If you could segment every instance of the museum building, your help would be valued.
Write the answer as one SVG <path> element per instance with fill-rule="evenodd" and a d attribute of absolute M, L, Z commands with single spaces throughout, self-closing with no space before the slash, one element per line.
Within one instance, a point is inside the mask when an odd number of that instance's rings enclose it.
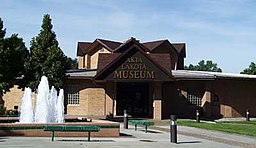
<path fill-rule="evenodd" d="M 142 43 L 134 38 L 131 38 L 124 42 L 120 42 L 98 39 L 92 42 L 78 42 L 77 48 L 78 64 L 78 69 L 67 71 L 68 81 L 65 90 L 65 111 L 67 115 L 100 116 L 115 117 L 122 116 L 125 109 L 131 117 L 144 117 L 156 119 L 163 119 L 168 118 L 172 114 L 176 115 L 180 118 L 194 118 L 196 110 L 199 110 L 202 116 L 209 117 L 238 117 L 245 116 L 246 110 L 249 109 L 251 115 L 256 117 L 256 76 L 252 75 L 233 74 L 213 72 L 193 71 L 184 70 L 184 60 L 186 56 L 186 43 L 172 43 L 167 40 L 161 40 Z M 10 97 L 18 90 L 14 90 L 4 95 L 5 106 L 10 109 L 14 106 L 20 106 L 20 100 L 23 93 L 16 93 L 19 97 Z"/>

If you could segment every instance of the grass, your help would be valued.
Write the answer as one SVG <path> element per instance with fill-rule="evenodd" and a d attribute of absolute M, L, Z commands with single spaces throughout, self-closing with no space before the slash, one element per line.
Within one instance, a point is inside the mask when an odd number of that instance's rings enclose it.
<path fill-rule="evenodd" d="M 233 133 L 241 135 L 253 136 L 256 137 L 256 121 L 248 121 L 250 122 L 242 121 L 237 121 L 233 122 L 233 121 L 226 122 L 208 123 L 198 123 L 194 121 L 178 121 L 177 124 L 178 125 L 194 127 L 199 128 L 210 130 L 219 131 L 229 133 Z"/>

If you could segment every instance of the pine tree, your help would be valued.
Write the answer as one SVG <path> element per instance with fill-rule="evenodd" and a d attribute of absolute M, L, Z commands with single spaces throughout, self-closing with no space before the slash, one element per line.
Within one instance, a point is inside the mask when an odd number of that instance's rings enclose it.
<path fill-rule="evenodd" d="M 39 84 L 40 78 L 44 75 L 48 77 L 49 83 L 52 86 L 54 86 L 58 88 L 62 88 L 64 84 L 66 78 L 65 73 L 67 68 L 66 65 L 67 58 L 59 47 L 55 32 L 52 30 L 53 26 L 51 22 L 51 19 L 49 14 L 45 14 L 43 20 L 40 32 L 36 37 L 32 38 L 31 43 L 30 51 L 30 55 L 28 60 L 25 64 L 26 74 L 26 78 L 28 82 L 28 86 L 34 90 L 36 90 L 37 85 Z"/>

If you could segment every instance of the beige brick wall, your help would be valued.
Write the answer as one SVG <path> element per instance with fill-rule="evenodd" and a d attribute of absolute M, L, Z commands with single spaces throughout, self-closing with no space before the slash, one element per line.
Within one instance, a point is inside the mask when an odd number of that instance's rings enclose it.
<path fill-rule="evenodd" d="M 90 68 L 92 69 L 96 69 L 97 67 L 98 61 L 98 57 L 100 53 L 110 53 L 107 49 L 103 48 L 102 49 L 94 53 L 91 57 L 91 61 L 90 66 L 91 64 Z"/>
<path fill-rule="evenodd" d="M 20 109 L 21 103 L 21 99 L 23 95 L 23 92 L 20 88 L 19 90 L 17 85 L 14 86 L 14 87 L 10 89 L 10 92 L 8 92 L 5 94 L 4 94 L 3 98 L 4 102 L 4 106 L 5 106 L 7 110 L 13 110 L 14 108 L 14 106 L 19 106 L 18 109 L 19 111 Z"/>
<path fill-rule="evenodd" d="M 86 68 L 91 69 L 97 69 L 98 59 L 99 54 L 102 53 L 110 53 L 110 51 L 106 50 L 108 49 L 103 48 L 99 50 L 95 52 L 95 53 L 91 55 L 87 55 L 87 54 L 83 56 L 78 56 L 78 69 Z"/>
<path fill-rule="evenodd" d="M 70 115 L 80 115 L 101 116 L 105 116 L 105 90 L 103 86 L 99 85 L 97 85 L 90 80 L 69 80 L 69 85 L 78 85 L 80 86 L 79 97 L 79 104 L 77 105 L 71 105 L 67 104 L 67 114 Z M 67 103 L 67 95 L 65 98 Z"/>
<path fill-rule="evenodd" d="M 18 111 L 22 110 L 21 109 L 21 103 L 22 97 L 24 93 L 25 92 L 21 90 L 23 89 L 19 89 L 17 85 L 14 85 L 14 87 L 10 89 L 10 91 L 3 95 L 4 105 L 5 106 L 7 110 L 13 110 L 14 108 L 14 106 L 18 106 Z M 36 100 L 36 94 L 34 93 L 32 93 L 32 102 L 33 104 L 31 105 L 35 106 Z"/>
<path fill-rule="evenodd" d="M 162 120 L 160 119 L 162 119 L 162 98 L 163 100 L 162 96 L 163 98 L 162 93 L 162 82 L 155 82 L 153 88 L 154 88 L 153 92 L 154 90 L 154 99 L 153 103 L 154 111 L 153 115 L 154 119 Z"/>
<path fill-rule="evenodd" d="M 100 116 L 104 116 L 105 114 L 105 89 L 103 88 L 89 88 L 88 91 L 88 106 L 89 104 L 88 113 L 89 115 Z"/>
<path fill-rule="evenodd" d="M 80 69 L 84 68 L 84 63 L 83 65 L 84 61 L 84 57 L 82 56 L 78 56 L 78 69 Z"/>
<path fill-rule="evenodd" d="M 205 114 L 203 115 L 209 117 L 211 116 L 211 92 L 209 91 L 205 91 L 205 92 L 202 98 L 202 102 L 201 106 L 203 109 Z"/>
<path fill-rule="evenodd" d="M 113 83 L 110 82 L 106 83 L 106 113 L 105 111 L 106 115 L 112 116 L 113 114 L 114 116 L 114 108 L 113 104 L 114 106 L 114 102 L 113 98 L 114 100 L 114 94 L 115 96 L 114 91 L 114 83 Z"/>

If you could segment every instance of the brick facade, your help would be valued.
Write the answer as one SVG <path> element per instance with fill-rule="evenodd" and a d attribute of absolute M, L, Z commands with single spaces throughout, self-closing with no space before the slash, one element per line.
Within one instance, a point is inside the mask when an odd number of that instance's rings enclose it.
<path fill-rule="evenodd" d="M 68 81 L 66 86 L 75 85 L 79 85 L 79 104 L 68 104 L 67 88 L 65 91 L 65 109 L 67 115 L 104 116 L 117 116 L 117 110 L 121 105 L 123 110 L 126 105 L 125 94 L 121 96 L 123 101 L 118 107 L 117 89 L 117 83 L 136 83 L 145 84 L 147 91 L 142 88 L 134 89 L 134 94 L 138 93 L 147 97 L 141 106 L 147 110 L 147 117 L 151 117 L 157 119 L 169 118 L 171 114 L 177 115 L 178 117 L 195 118 L 195 110 L 199 110 L 202 115 L 206 117 L 238 117 L 245 116 L 246 109 L 249 109 L 252 116 L 256 116 L 256 84 L 256 77 L 250 78 L 244 76 L 236 77 L 232 75 L 228 78 L 223 78 L 217 77 L 206 79 L 206 75 L 195 75 L 200 77 L 192 77 L 196 74 L 192 72 L 186 76 L 176 80 L 172 74 L 177 68 L 182 70 L 184 66 L 185 50 L 185 44 L 172 44 L 167 40 L 142 43 L 132 38 L 123 43 L 96 39 L 93 43 L 88 44 L 84 50 L 85 55 L 79 54 L 78 63 L 79 73 L 84 69 L 84 75 L 69 77 Z M 19 111 L 23 92 L 15 86 L 11 91 L 4 94 L 3 99 L 8 110 L 12 110 L 15 106 L 19 106 Z M 116 79 L 110 76 L 118 68 L 129 74 L 137 73 L 136 77 L 132 75 L 132 78 Z M 148 70 L 150 66 L 154 72 L 154 78 L 150 79 L 137 79 L 139 75 L 140 70 Z M 133 69 L 131 68 L 121 68 L 121 62 L 142 68 Z M 137 56 L 138 61 L 134 60 L 127 61 L 127 59 L 132 57 L 133 55 Z M 155 75 L 160 74 L 160 79 L 155 79 Z M 94 70 L 94 75 L 86 75 Z M 195 98 L 197 102 L 193 102 L 193 98 L 189 100 L 191 96 Z M 142 91 L 149 93 L 145 95 Z M 130 103 L 130 108 L 134 107 Z M 140 109 L 138 104 L 137 110 Z M 129 87 L 133 87 L 131 84 Z M 136 99 L 136 95 L 133 99 Z"/>

